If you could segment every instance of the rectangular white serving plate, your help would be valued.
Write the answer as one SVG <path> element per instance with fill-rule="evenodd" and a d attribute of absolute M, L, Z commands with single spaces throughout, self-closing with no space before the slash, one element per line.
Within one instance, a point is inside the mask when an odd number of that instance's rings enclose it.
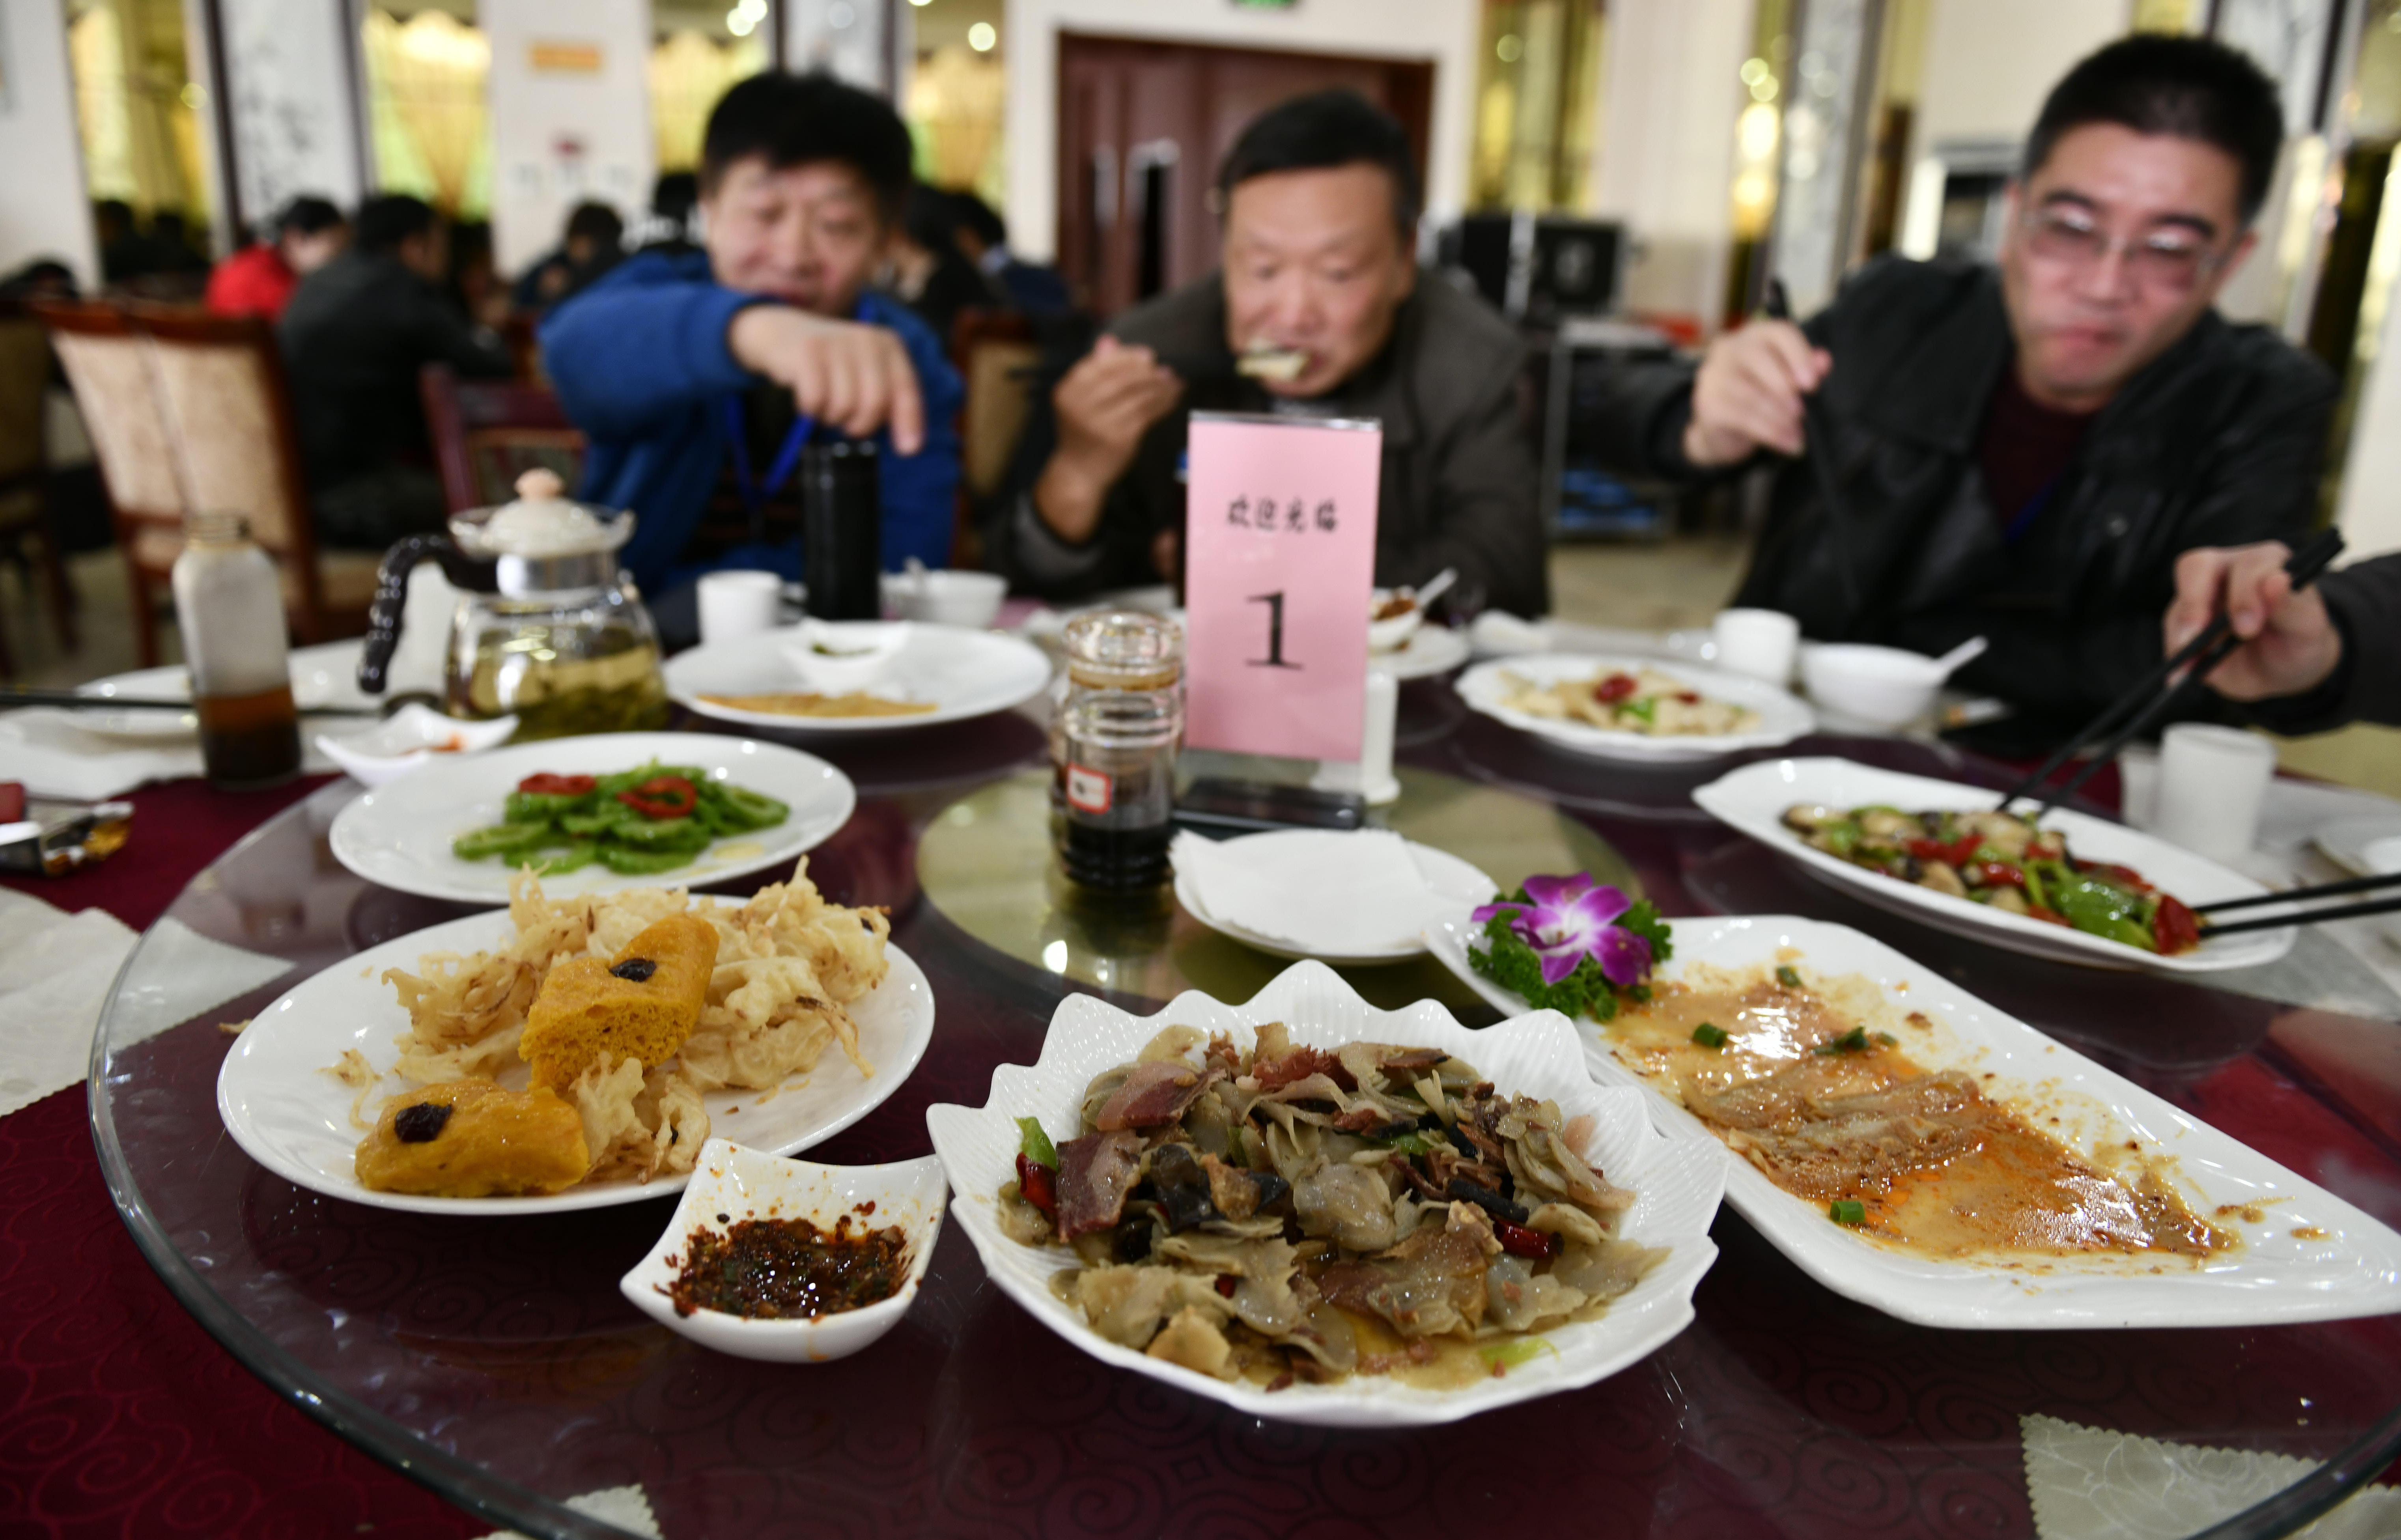
<path fill-rule="evenodd" d="M 1811 757 L 1761 761 L 1740 768 L 1693 792 L 1694 801 L 1719 820 L 1802 864 L 1810 874 L 1878 907 L 1965 937 L 2037 957 L 2091 966 L 2175 974 L 2200 974 L 2272 963 L 2291 949 L 2297 933 L 2289 927 L 2206 941 L 2195 951 L 2170 958 L 1896 879 L 1810 846 L 1781 821 L 1786 809 L 1803 802 L 1845 809 L 1882 804 L 1908 811 L 1992 811 L 1998 796 L 1989 789 L 1879 769 L 1839 758 Z M 2054 810 L 2041 822 L 2067 837 L 2071 852 L 2081 859 L 2129 865 L 2163 891 L 2192 906 L 2266 893 L 2265 886 L 2214 861 L 2137 829 L 2071 811 Z"/>
<path fill-rule="evenodd" d="M 2005 1329 L 2263 1325 L 2368 1316 L 2401 1310 L 2401 1235 L 2339 1198 L 1966 991 L 1884 944 L 1847 927 L 1793 917 L 1738 917 L 1673 920 L 1674 957 L 1659 976 L 1678 980 L 1696 962 L 1732 969 L 1789 960 L 1809 978 L 1865 975 L 1903 1012 L 1925 1012 L 1936 1025 L 1904 1043 L 1919 1065 L 1992 1074 L 1985 1092 L 2018 1108 L 2060 1116 L 2059 1137 L 2080 1153 L 2101 1143 L 2140 1139 L 2147 1156 L 2166 1156 L 2165 1176 L 2193 1212 L 2242 1235 L 2242 1247 L 2202 1262 L 2113 1258 L 2037 1259 L 2024 1265 L 1933 1260 L 1832 1222 L 1823 1206 L 1779 1189 L 1745 1159 L 1730 1158 L 1725 1198 L 1784 1254 L 1828 1288 L 1904 1320 L 1934 1328 Z M 1642 1088 L 1663 1132 L 1712 1136 L 1698 1118 L 1616 1056 L 1603 1027 L 1578 1021 L 1597 1081 Z M 1516 1015 L 1526 1002 L 1467 967 L 1465 944 L 1481 932 L 1461 918 L 1428 933 L 1434 951 L 1502 1012 Z M 2257 1206 L 2261 1223 L 2216 1213 L 2221 1206 Z M 2323 1229 L 2325 1239 L 2303 1240 L 2294 1231 Z"/>

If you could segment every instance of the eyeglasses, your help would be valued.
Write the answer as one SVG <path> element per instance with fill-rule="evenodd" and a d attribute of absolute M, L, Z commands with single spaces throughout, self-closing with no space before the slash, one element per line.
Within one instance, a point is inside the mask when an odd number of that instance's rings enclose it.
<path fill-rule="evenodd" d="M 2166 291 L 2188 291 L 2221 266 L 2225 256 L 2193 232 L 2172 227 L 2155 230 L 2139 237 L 2112 237 L 2102 231 L 2087 212 L 2073 207 L 2052 207 L 2029 211 L 2021 218 L 2029 251 L 2037 257 L 2064 265 L 2086 267 L 2099 263 L 2114 251 L 2121 253 L 2125 267 L 2141 285 Z"/>

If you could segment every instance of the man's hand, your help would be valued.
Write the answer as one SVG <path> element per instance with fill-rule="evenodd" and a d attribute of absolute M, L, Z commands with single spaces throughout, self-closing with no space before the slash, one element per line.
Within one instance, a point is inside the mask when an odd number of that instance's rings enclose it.
<path fill-rule="evenodd" d="M 793 391 L 797 411 L 854 437 L 864 437 L 888 425 L 895 448 L 903 455 L 916 454 L 925 440 L 925 411 L 914 370 L 898 335 L 884 328 L 826 319 L 788 305 L 751 305 L 739 311 L 727 331 L 728 347 L 737 362 Z"/>
<path fill-rule="evenodd" d="M 1737 463 L 1763 448 L 1797 457 L 1804 450 L 1803 397 L 1818 388 L 1832 367 L 1830 354 L 1812 346 L 1798 325 L 1760 318 L 1713 342 L 1706 351 L 1694 386 L 1691 417 L 1682 439 L 1683 457 L 1695 467 L 1715 467 Z"/>
<path fill-rule="evenodd" d="M 2235 548 L 2193 550 L 2183 554 L 2175 567 L 2177 593 L 2163 621 L 2163 646 L 2170 655 L 2187 644 L 2222 609 L 2243 644 L 2204 681 L 2222 697 L 2245 702 L 2303 693 L 2323 682 L 2341 661 L 2342 640 L 2314 586 L 2295 594 L 2284 568 L 2292 552 L 2279 541 Z"/>
<path fill-rule="evenodd" d="M 1184 383 L 1146 348 L 1128 346 L 1106 334 L 1061 381 L 1053 394 L 1060 442 L 1033 493 L 1037 512 L 1055 532 L 1072 543 L 1088 539 L 1096 526 L 1108 490 L 1131 465 L 1146 431 L 1177 405 Z"/>

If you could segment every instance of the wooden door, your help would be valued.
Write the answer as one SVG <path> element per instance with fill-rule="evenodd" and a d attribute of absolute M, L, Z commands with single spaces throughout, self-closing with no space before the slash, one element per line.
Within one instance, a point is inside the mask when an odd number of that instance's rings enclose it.
<path fill-rule="evenodd" d="M 1209 273 L 1216 264 L 1219 228 L 1208 197 L 1223 157 L 1255 116 L 1293 97 L 1330 88 L 1350 88 L 1395 115 L 1408 135 L 1421 179 L 1426 166 L 1434 65 L 1431 62 L 1146 42 L 1070 33 L 1061 34 L 1057 252 L 1063 272 L 1082 301 L 1104 317 Z"/>

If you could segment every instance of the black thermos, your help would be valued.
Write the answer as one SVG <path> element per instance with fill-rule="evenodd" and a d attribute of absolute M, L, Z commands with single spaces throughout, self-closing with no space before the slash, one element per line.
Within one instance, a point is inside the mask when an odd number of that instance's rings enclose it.
<path fill-rule="evenodd" d="M 872 442 L 843 441 L 808 446 L 803 452 L 799 470 L 805 609 L 811 617 L 827 620 L 876 620 L 882 616 L 880 586 L 881 556 L 878 453 Z"/>

